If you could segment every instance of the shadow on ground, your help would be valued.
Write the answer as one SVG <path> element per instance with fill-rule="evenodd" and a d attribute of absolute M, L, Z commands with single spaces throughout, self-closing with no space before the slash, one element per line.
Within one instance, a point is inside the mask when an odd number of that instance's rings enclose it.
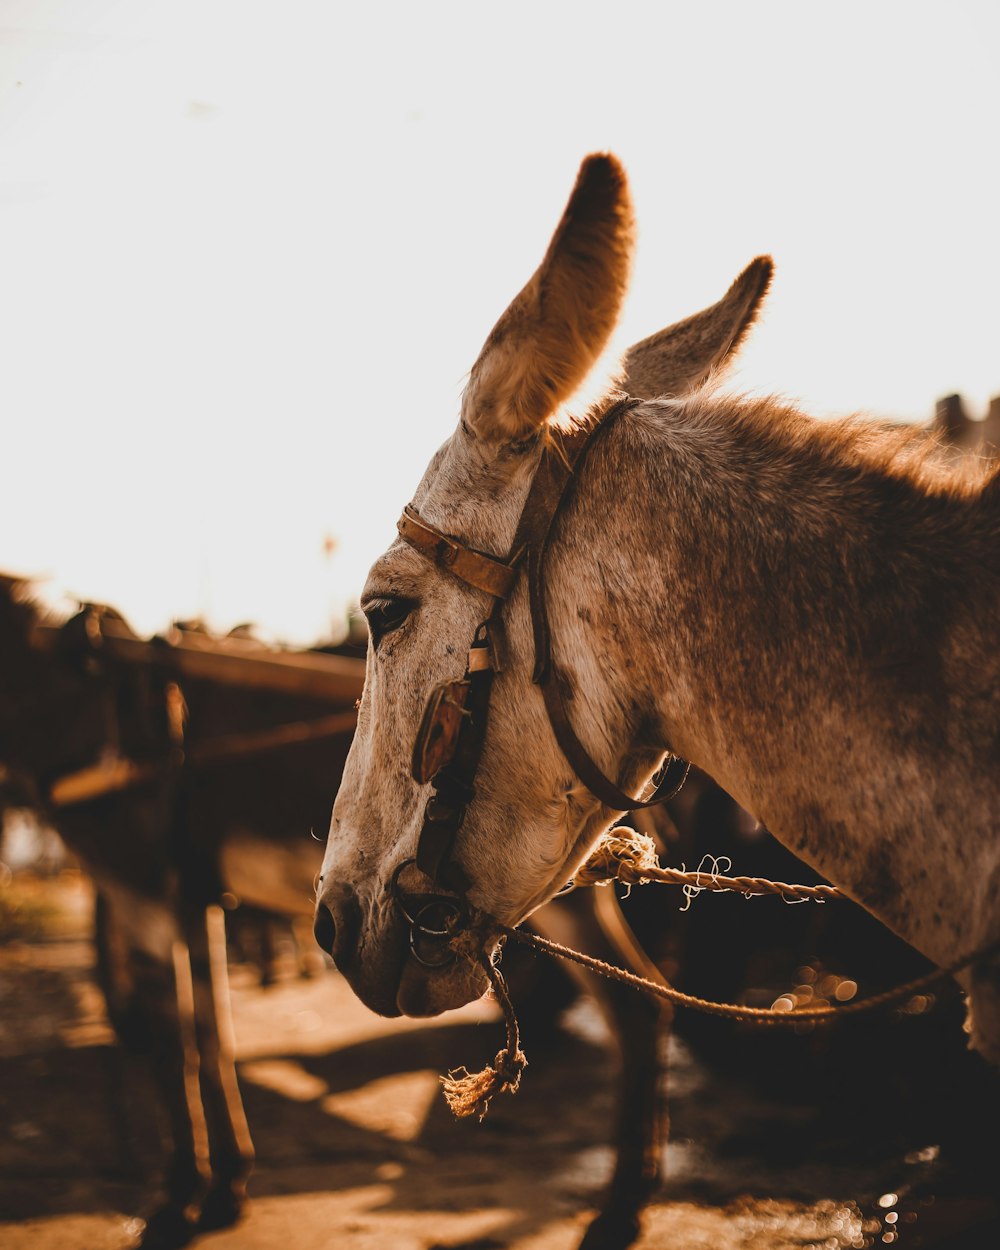
<path fill-rule="evenodd" d="M 266 990 L 238 968 L 233 973 L 241 1084 L 258 1154 L 251 1216 L 239 1228 L 203 1238 L 205 1250 L 269 1250 L 294 1236 L 297 1250 L 392 1246 L 394 1250 L 572 1250 L 611 1172 L 616 1063 L 595 1012 L 584 1000 L 572 1007 L 557 1030 L 528 1025 L 523 1039 L 530 1062 L 518 1097 L 497 1099 L 484 1123 L 453 1120 L 440 1095 L 439 1074 L 451 1066 L 477 1067 L 493 1057 L 503 1037 L 494 1009 L 480 1005 L 434 1023 L 386 1022 L 367 1014 L 335 973 L 304 981 L 289 971 Z M 962 1047 L 957 1001 L 940 1043 L 935 1032 L 860 1028 L 829 1046 L 808 1036 L 769 1041 L 732 1030 L 726 1043 L 693 1035 L 701 1057 L 676 1038 L 670 1044 L 669 1104 L 672 1123 L 665 1188 L 649 1213 L 640 1247 L 782 1250 L 790 1246 L 925 1245 L 935 1212 L 956 1232 L 995 1188 L 993 1167 L 976 1137 L 996 1124 L 987 1094 L 992 1078 Z M 127 1217 L 149 1209 L 164 1156 L 164 1123 L 148 1073 L 113 1042 L 90 971 L 85 909 L 78 907 L 78 922 L 50 936 L 0 946 L 0 1243 L 15 1250 L 115 1250 L 128 1240 Z"/>

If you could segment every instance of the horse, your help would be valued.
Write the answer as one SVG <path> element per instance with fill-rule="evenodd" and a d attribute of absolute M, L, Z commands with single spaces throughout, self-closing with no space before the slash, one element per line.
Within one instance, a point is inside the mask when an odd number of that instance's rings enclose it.
<path fill-rule="evenodd" d="M 319 737 L 303 734 L 261 752 L 253 748 L 276 727 L 315 725 L 328 697 L 239 687 L 188 675 L 178 682 L 171 648 L 137 640 L 115 610 L 89 604 L 58 628 L 51 627 L 21 581 L 3 576 L 0 580 L 0 756 L 7 774 L 1 806 L 30 806 L 57 830 L 96 883 L 97 972 L 112 1023 L 125 1045 L 147 1056 L 168 1116 L 172 1147 L 162 1198 L 146 1219 L 140 1244 L 158 1248 L 185 1245 L 195 1234 L 237 1222 L 244 1208 L 254 1153 L 236 1077 L 228 1011 L 225 928 L 220 903 L 225 895 L 292 918 L 309 914 L 319 849 L 309 832 L 327 823 L 330 798 L 309 779 L 340 772 L 352 734 L 356 660 L 346 662 L 344 708 Z M 138 648 L 149 662 L 123 663 L 110 656 L 113 641 Z"/>
<path fill-rule="evenodd" d="M 641 804 L 643 789 L 668 760 L 691 760 L 805 862 L 936 965 L 983 952 L 958 978 L 967 995 L 969 1044 L 995 1065 L 1000 1057 L 1000 699 L 1000 468 L 976 462 L 951 463 L 924 434 L 857 418 L 821 422 L 782 400 L 732 395 L 719 385 L 728 359 L 749 328 L 773 274 L 770 257 L 756 257 L 719 305 L 631 347 L 597 403 L 578 410 L 573 399 L 599 361 L 618 320 L 633 251 L 634 215 L 625 171 L 613 155 L 588 156 L 541 265 L 490 332 L 467 380 L 457 428 L 434 456 L 399 522 L 399 537 L 373 565 L 361 599 L 372 636 L 358 726 L 335 803 L 317 896 L 317 935 L 362 1001 L 383 1015 L 433 1015 L 483 994 L 502 929 L 519 925 L 570 880 L 619 812 Z M 412 939 L 452 933 L 448 958 L 414 959 Z"/>

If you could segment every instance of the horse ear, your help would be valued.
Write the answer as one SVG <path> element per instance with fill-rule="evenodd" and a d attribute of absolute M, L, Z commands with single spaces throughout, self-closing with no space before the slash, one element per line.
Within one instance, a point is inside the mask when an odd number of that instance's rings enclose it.
<path fill-rule="evenodd" d="M 541 265 L 494 326 L 471 372 L 462 400 L 462 419 L 480 437 L 506 441 L 528 436 L 576 390 L 602 352 L 614 328 L 627 287 L 633 243 L 633 212 L 625 173 L 615 156 L 596 154 L 584 159 L 573 191 Z"/>
<path fill-rule="evenodd" d="M 743 271 L 718 303 L 635 344 L 626 353 L 623 363 L 625 374 L 620 387 L 636 398 L 652 398 L 663 395 L 680 396 L 701 386 L 712 372 L 734 355 L 755 320 L 768 289 L 773 272 L 773 260 L 768 256 L 759 256 Z"/>

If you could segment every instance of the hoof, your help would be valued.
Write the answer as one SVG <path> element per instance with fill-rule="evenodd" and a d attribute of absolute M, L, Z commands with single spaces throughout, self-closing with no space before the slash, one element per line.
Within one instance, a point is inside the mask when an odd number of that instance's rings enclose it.
<path fill-rule="evenodd" d="M 247 1205 L 245 1189 L 235 1189 L 231 1186 L 221 1186 L 209 1190 L 202 1205 L 200 1214 L 197 1221 L 197 1232 L 205 1232 L 230 1227 L 239 1221 L 245 1212 Z"/>
<path fill-rule="evenodd" d="M 196 1235 L 197 1229 L 194 1221 L 185 1210 L 171 1205 L 163 1205 L 143 1222 L 131 1244 L 138 1250 L 177 1250 L 189 1244 Z"/>
<path fill-rule="evenodd" d="M 610 1211 L 602 1211 L 589 1225 L 578 1250 L 625 1250 L 635 1242 L 640 1232 L 639 1217 L 633 1212 L 625 1213 Z"/>

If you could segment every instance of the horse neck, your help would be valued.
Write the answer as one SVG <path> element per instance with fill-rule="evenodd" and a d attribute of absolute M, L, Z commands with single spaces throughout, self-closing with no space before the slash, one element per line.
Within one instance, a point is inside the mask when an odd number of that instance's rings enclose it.
<path fill-rule="evenodd" d="M 1000 676 L 993 646 L 978 633 L 975 595 L 997 620 L 1000 537 L 996 521 L 984 527 L 974 488 L 944 477 L 897 434 L 824 429 L 796 413 L 731 400 L 649 405 L 615 431 L 563 530 L 579 529 L 561 583 L 572 614 L 588 613 L 599 623 L 602 670 L 628 686 L 606 694 L 621 705 L 643 707 L 644 690 L 653 692 L 662 740 L 705 770 L 794 850 L 850 886 L 857 871 L 854 838 L 869 838 L 874 827 L 890 838 L 928 823 L 935 806 L 949 805 L 960 820 L 963 800 L 950 759 L 971 770 L 995 744 L 1000 728 L 990 690 Z"/>

